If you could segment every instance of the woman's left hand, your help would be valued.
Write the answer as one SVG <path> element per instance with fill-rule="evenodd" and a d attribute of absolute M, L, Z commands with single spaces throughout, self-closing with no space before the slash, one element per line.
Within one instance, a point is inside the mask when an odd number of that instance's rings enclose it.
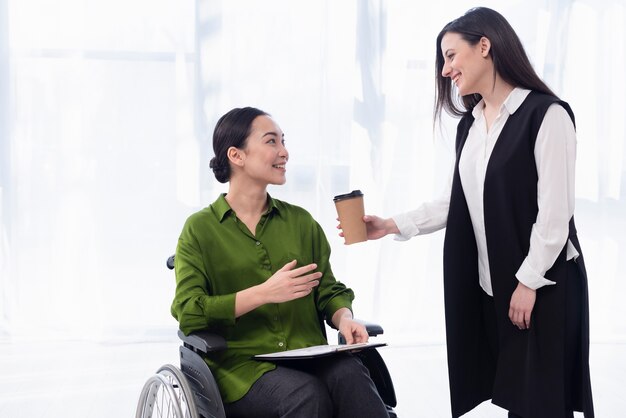
<path fill-rule="evenodd" d="M 369 338 L 368 332 L 363 324 L 353 319 L 352 313 L 350 309 L 344 307 L 337 310 L 333 315 L 332 322 L 345 339 L 348 345 L 358 343 L 367 342 Z"/>
<path fill-rule="evenodd" d="M 522 330 L 530 328 L 530 323 L 532 311 L 536 300 L 536 290 L 530 288 L 519 282 L 517 287 L 513 293 L 511 298 L 509 312 L 509 317 L 513 324 Z"/>
<path fill-rule="evenodd" d="M 351 318 L 342 318 L 342 319 L 339 325 L 339 331 L 344 337 L 348 345 L 353 344 L 367 342 L 369 338 L 367 331 L 364 325 L 358 322 Z"/>

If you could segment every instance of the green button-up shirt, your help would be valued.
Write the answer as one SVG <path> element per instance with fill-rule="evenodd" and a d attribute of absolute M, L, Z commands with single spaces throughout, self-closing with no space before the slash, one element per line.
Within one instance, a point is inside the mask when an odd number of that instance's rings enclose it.
<path fill-rule="evenodd" d="M 187 218 L 178 242 L 175 259 L 176 291 L 171 311 L 185 335 L 197 330 L 207 330 L 224 336 L 228 346 L 227 350 L 209 355 L 206 360 L 216 379 L 224 402 L 233 402 L 244 396 L 256 380 L 266 372 L 275 368 L 275 364 L 253 360 L 253 355 L 305 347 L 328 343 L 320 321 L 324 319 L 329 322 L 335 312 L 342 307 L 351 308 L 354 293 L 334 278 L 329 261 L 330 247 L 321 227 L 306 210 L 268 196 L 269 208 L 261 218 L 253 235 L 239 219 L 222 195 L 211 205 Z M 288 302 L 267 304 L 235 319 L 235 292 L 263 283 L 286 264 L 295 259 L 298 267 L 315 262 L 323 275 L 318 286 L 308 296 Z"/>

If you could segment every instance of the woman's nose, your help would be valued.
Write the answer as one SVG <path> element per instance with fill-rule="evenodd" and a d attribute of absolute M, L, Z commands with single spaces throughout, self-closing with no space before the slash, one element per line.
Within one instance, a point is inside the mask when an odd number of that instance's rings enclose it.
<path fill-rule="evenodd" d="M 445 63 L 444 63 L 441 74 L 442 74 L 443 77 L 449 77 L 451 71 L 451 67 Z"/>
<path fill-rule="evenodd" d="M 289 156 L 289 153 L 287 149 L 283 144 L 279 152 L 279 156 L 285 158 L 283 159 L 288 160 Z"/>

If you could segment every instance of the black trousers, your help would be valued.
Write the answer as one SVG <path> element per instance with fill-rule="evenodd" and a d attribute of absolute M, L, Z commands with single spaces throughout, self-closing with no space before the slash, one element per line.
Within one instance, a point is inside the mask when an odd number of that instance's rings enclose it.
<path fill-rule="evenodd" d="M 305 417 L 310 418 L 389 418 L 386 408 L 379 395 L 367 369 L 357 357 L 346 353 L 322 358 L 297 361 L 280 362 L 275 370 L 265 373 L 242 399 L 224 406 L 228 418 L 301 418 Z"/>

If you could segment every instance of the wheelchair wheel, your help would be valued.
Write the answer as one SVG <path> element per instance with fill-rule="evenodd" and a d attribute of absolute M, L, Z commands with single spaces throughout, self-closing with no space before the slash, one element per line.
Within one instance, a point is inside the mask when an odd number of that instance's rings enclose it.
<path fill-rule="evenodd" d="M 136 418 L 199 418 L 196 408 L 192 392 L 186 379 L 182 373 L 177 367 L 168 364 L 161 367 L 145 384 L 141 393 L 136 413 Z"/>

